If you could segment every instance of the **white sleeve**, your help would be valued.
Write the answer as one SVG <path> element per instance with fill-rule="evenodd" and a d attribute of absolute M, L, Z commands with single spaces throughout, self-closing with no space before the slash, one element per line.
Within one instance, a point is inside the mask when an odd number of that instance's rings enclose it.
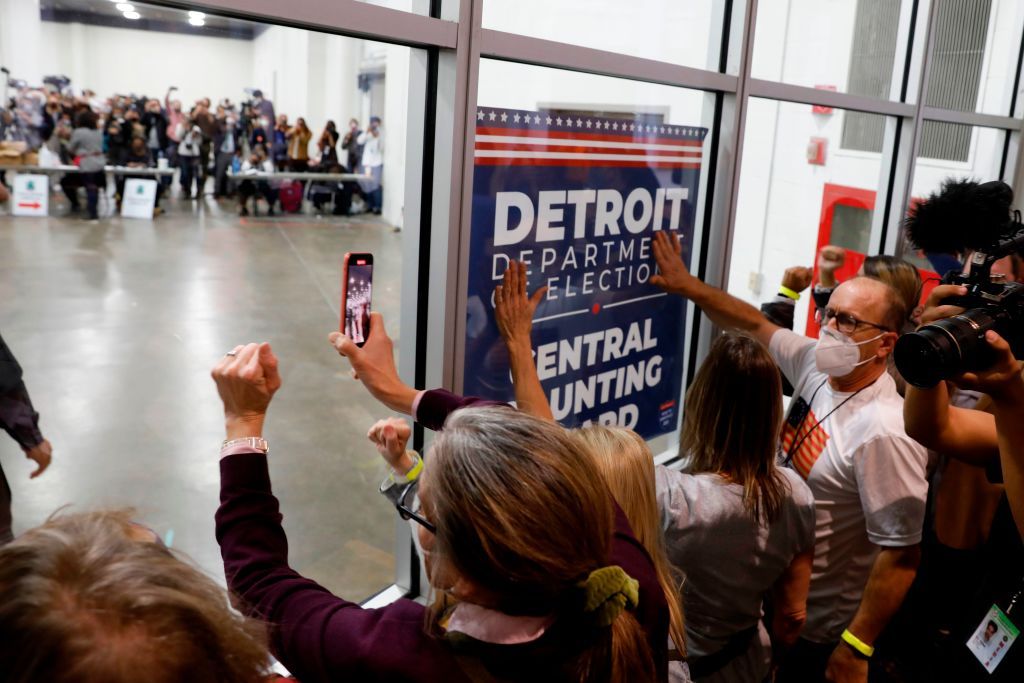
<path fill-rule="evenodd" d="M 854 456 L 855 472 L 869 540 L 876 545 L 895 547 L 915 545 L 921 541 L 928 486 L 926 477 L 927 451 L 905 436 L 883 435 L 866 442 Z"/>
<path fill-rule="evenodd" d="M 779 328 L 771 337 L 768 350 L 785 377 L 789 380 L 792 385 L 797 386 L 805 375 L 816 369 L 814 353 L 816 341 L 787 329 Z"/>

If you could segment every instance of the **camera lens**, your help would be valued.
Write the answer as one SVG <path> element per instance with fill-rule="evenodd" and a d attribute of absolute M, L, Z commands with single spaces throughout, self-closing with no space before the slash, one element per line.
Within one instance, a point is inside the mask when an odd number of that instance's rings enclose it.
<path fill-rule="evenodd" d="M 913 333 L 902 336 L 894 348 L 894 359 L 898 370 L 909 383 L 924 388 L 935 386 L 938 382 L 966 371 L 985 368 L 992 359 L 984 337 L 987 330 L 996 328 L 999 316 L 994 310 L 978 308 L 922 327 Z"/>

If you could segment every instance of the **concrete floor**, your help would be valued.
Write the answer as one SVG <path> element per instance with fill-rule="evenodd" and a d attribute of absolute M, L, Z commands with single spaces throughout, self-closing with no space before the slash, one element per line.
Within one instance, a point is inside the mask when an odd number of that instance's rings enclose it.
<path fill-rule="evenodd" d="M 173 531 L 173 544 L 222 582 L 223 573 L 212 520 L 218 501 L 218 448 L 223 436 L 222 409 L 208 370 L 234 344 L 267 340 L 280 357 L 284 384 L 272 405 L 265 436 L 271 442 L 271 478 L 284 513 L 293 567 L 343 596 L 360 600 L 393 581 L 395 512 L 376 491 L 385 468 L 364 435 L 372 421 L 387 414 L 348 374 L 348 367 L 325 340 L 338 325 L 341 256 L 347 251 L 370 251 L 376 254 L 374 308 L 385 313 L 390 333 L 398 340 L 402 235 L 374 217 L 337 219 L 302 215 L 240 219 L 232 202 L 217 204 L 208 196 L 203 203 L 167 200 L 168 213 L 151 221 L 107 218 L 94 225 L 75 218 L 0 218 L 0 330 L 25 369 L 25 380 L 41 418 L 41 429 L 54 445 L 54 463 L 42 477 L 29 481 L 32 467 L 12 440 L 0 437 L 0 460 L 13 489 L 15 533 L 35 525 L 64 504 L 82 510 L 106 506 L 129 506 L 162 536 Z"/>

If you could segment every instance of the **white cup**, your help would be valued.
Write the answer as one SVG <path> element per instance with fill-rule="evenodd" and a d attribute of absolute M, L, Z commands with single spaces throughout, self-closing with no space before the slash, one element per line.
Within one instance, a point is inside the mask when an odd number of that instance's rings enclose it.
<path fill-rule="evenodd" d="M 169 168 L 169 160 L 165 158 L 159 158 L 157 161 L 157 168 L 161 170 L 165 170 Z"/>

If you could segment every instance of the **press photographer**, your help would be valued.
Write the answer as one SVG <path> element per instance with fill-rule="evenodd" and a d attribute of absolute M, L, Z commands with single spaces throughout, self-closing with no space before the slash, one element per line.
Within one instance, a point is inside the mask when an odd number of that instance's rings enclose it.
<path fill-rule="evenodd" d="M 934 557 L 926 547 L 925 563 L 933 568 L 931 592 L 937 603 L 936 618 L 945 624 L 949 648 L 938 647 L 937 668 L 957 672 L 958 680 L 1019 680 L 1024 669 L 1023 646 L 1010 647 L 1002 660 L 985 664 L 983 653 L 970 645 L 973 634 L 995 609 L 1018 625 L 1024 622 L 1015 608 L 1024 588 L 1024 425 L 1024 380 L 1014 353 L 1024 339 L 1022 285 L 1006 277 L 1014 273 L 1013 258 L 1024 245 L 1024 229 L 1017 213 L 1011 214 L 1012 190 L 1002 182 L 947 181 L 939 191 L 913 210 L 906 226 L 909 240 L 927 252 L 965 256 L 965 272 L 950 271 L 930 296 L 918 332 L 904 336 L 896 346 L 896 365 L 909 382 L 904 409 L 907 434 L 945 458 L 933 483 L 935 535 Z M 942 521 L 960 530 L 960 540 L 944 543 Z M 986 470 L 991 481 L 1005 484 L 1005 494 L 984 479 Z M 995 492 L 994 507 L 987 504 L 991 490 Z M 977 548 L 965 541 L 977 537 Z"/>
<path fill-rule="evenodd" d="M 907 235 L 913 243 L 927 252 L 971 255 L 964 273 L 949 272 L 943 279 L 943 284 L 961 286 L 960 293 L 942 299 L 943 306 L 958 306 L 964 309 L 948 318 L 921 327 L 916 333 L 904 335 L 897 344 L 894 353 L 897 367 L 908 382 L 919 387 L 929 387 L 962 372 L 982 370 L 992 364 L 994 356 L 985 339 L 987 330 L 995 330 L 1008 339 L 1019 357 L 1024 334 L 1024 284 L 1008 281 L 1005 275 L 993 275 L 993 264 L 1024 249 L 1024 231 L 1019 212 L 1009 213 L 1014 193 L 1001 180 L 984 183 L 948 180 L 938 194 L 933 195 L 915 209 L 907 220 Z"/>

